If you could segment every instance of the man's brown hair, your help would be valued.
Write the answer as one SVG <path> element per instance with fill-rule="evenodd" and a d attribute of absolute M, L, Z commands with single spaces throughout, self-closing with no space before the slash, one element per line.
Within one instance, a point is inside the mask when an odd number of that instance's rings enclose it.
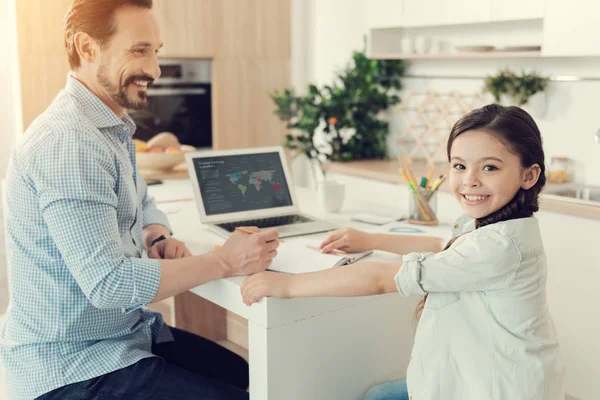
<path fill-rule="evenodd" d="M 64 42 L 70 66 L 73 70 L 77 68 L 82 64 L 74 42 L 75 35 L 80 32 L 85 32 L 100 43 L 104 47 L 109 41 L 115 32 L 116 24 L 114 20 L 114 14 L 119 7 L 126 5 L 131 5 L 143 8 L 151 9 L 153 4 L 153 0 L 74 0 L 66 14 L 64 20 Z"/>

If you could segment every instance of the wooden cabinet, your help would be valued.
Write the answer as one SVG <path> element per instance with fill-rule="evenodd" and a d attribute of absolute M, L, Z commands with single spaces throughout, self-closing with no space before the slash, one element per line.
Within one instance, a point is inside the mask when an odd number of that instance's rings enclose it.
<path fill-rule="evenodd" d="M 600 56 L 600 25 L 597 20 L 600 13 L 600 2 L 590 0 L 577 2 L 576 4 L 562 0 L 547 0 L 547 5 L 544 23 L 543 43 L 542 54 L 546 56 Z"/>
<path fill-rule="evenodd" d="M 162 38 L 164 45 L 160 56 L 170 58 L 209 58 L 213 56 L 216 43 L 216 28 L 219 24 L 220 18 L 214 18 L 220 10 L 219 3 L 213 0 L 159 0 L 154 2 L 154 10 L 160 25 Z"/>
<path fill-rule="evenodd" d="M 494 21 L 522 20 L 527 19 L 539 19 L 544 17 L 546 9 L 546 0 L 492 0 L 491 9 L 491 20 Z"/>
<path fill-rule="evenodd" d="M 403 6 L 404 0 L 372 0 L 365 3 L 365 22 L 367 30 L 371 29 L 384 28 L 398 27 L 404 24 L 403 11 Z"/>
<path fill-rule="evenodd" d="M 69 67 L 63 39 L 63 19 L 71 3 L 71 0 L 54 0 L 50 3 L 46 0 L 20 0 L 16 2 L 17 30 L 17 38 L 19 58 L 23 128 L 26 129 L 35 118 L 45 110 L 65 84 Z"/>

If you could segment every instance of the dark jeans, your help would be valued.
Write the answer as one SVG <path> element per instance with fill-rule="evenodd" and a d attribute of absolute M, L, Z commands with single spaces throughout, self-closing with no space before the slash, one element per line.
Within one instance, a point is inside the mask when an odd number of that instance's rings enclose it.
<path fill-rule="evenodd" d="M 152 346 L 152 353 L 160 357 L 146 358 L 130 366 L 93 379 L 68 385 L 41 396 L 37 400 L 177 400 L 200 399 L 204 400 L 223 399 L 248 399 L 249 395 L 246 391 L 249 381 L 249 371 L 247 362 L 237 355 L 211 341 L 176 328 L 170 328 L 175 341 Z"/>

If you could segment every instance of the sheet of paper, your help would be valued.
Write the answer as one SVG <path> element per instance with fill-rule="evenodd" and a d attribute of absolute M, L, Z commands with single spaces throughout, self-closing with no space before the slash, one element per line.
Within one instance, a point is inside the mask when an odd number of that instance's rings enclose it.
<path fill-rule="evenodd" d="M 342 256 L 331 254 L 325 254 L 306 246 L 319 246 L 318 242 L 302 239 L 294 239 L 281 243 L 278 249 L 278 254 L 271 265 L 270 270 L 293 274 L 297 273 L 312 272 L 333 268 L 340 263 L 345 263 L 347 257 L 354 257 L 358 259 L 370 254 L 371 252 L 356 254 L 349 254 Z"/>

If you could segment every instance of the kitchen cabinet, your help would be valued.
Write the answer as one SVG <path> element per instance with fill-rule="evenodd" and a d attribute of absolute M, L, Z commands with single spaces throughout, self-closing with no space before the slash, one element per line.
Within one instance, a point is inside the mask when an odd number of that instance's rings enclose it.
<path fill-rule="evenodd" d="M 522 20 L 527 19 L 539 19 L 544 17 L 546 8 L 546 0 L 492 0 L 491 5 L 491 20 L 494 21 Z"/>
<path fill-rule="evenodd" d="M 562 0 L 547 0 L 546 14 L 544 20 L 544 25 L 542 55 L 547 56 L 600 56 L 600 25 L 597 20 L 600 13 L 600 2 L 589 0 L 576 2 L 576 4 Z"/>
<path fill-rule="evenodd" d="M 404 0 L 404 26 L 411 27 L 438 25 L 445 25 L 489 22 L 491 18 L 491 0 Z"/>
<path fill-rule="evenodd" d="M 370 0 L 369 2 L 365 2 L 365 21 L 367 30 L 371 29 L 397 27 L 403 25 L 403 4 L 404 0 Z"/>
<path fill-rule="evenodd" d="M 176 58 L 209 58 L 213 55 L 215 47 L 215 29 L 219 22 L 215 17 L 218 7 L 218 3 L 214 1 L 198 0 L 173 0 L 165 1 L 154 1 L 154 10 L 160 26 L 162 39 L 165 46 L 160 50 L 161 57 Z"/>

